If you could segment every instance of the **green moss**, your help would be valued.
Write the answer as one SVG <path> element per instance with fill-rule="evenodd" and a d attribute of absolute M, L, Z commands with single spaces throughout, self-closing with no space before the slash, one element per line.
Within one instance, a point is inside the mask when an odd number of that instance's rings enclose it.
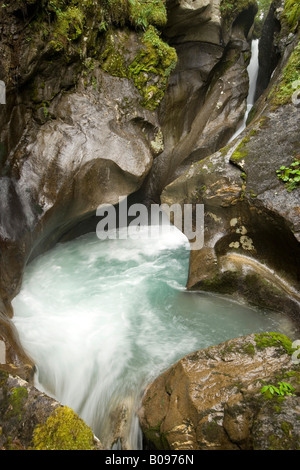
<path fill-rule="evenodd" d="M 152 443 L 156 449 L 163 449 L 164 447 L 164 443 L 167 443 L 165 436 L 160 430 L 161 425 L 160 421 L 157 425 L 144 430 L 144 432 L 146 440 Z"/>
<path fill-rule="evenodd" d="M 202 427 L 202 432 L 207 440 L 210 441 L 218 441 L 220 437 L 220 434 L 222 431 L 219 424 L 216 421 L 212 420 L 212 421 L 205 423 Z"/>
<path fill-rule="evenodd" d="M 16 387 L 11 390 L 8 401 L 10 406 L 9 416 L 17 416 L 19 420 L 20 418 L 21 420 L 23 405 L 28 396 L 28 392 L 26 388 L 24 387 Z"/>
<path fill-rule="evenodd" d="M 263 25 L 269 11 L 270 6 L 272 2 L 272 0 L 257 0 L 258 8 L 258 12 L 255 18 L 253 36 L 255 38 L 259 38 L 261 37 Z"/>
<path fill-rule="evenodd" d="M 175 67 L 177 62 L 177 55 L 175 49 L 171 47 L 163 41 L 161 39 L 157 30 L 153 26 L 149 26 L 142 39 L 143 46 L 129 67 L 129 78 L 132 78 L 142 97 L 141 105 L 148 109 L 154 110 L 159 104 L 164 95 L 170 74 Z"/>
<path fill-rule="evenodd" d="M 75 412 L 68 407 L 64 406 L 57 409 L 50 415 L 45 424 L 39 425 L 35 428 L 33 438 L 33 450 L 91 450 L 95 449 L 93 432 Z"/>
<path fill-rule="evenodd" d="M 105 24 L 105 30 L 112 24 L 120 26 L 130 25 L 137 29 L 146 30 L 151 24 L 157 27 L 161 27 L 165 25 L 167 20 L 167 16 L 165 4 L 165 0 L 104 0 L 100 3 L 103 10 L 103 21 L 101 26 L 102 30 Z"/>
<path fill-rule="evenodd" d="M 275 86 L 271 91 L 269 97 L 271 100 L 272 104 L 276 107 L 289 103 L 294 92 L 299 85 L 300 77 L 300 41 L 297 45 L 291 54 L 287 64 L 283 70 L 281 79 L 278 85 Z"/>
<path fill-rule="evenodd" d="M 0 369 L 0 387 L 2 388 L 6 382 L 9 376 L 9 374 L 7 372 Z"/>
<path fill-rule="evenodd" d="M 124 55 L 124 51 L 121 42 L 117 40 L 117 37 L 112 33 L 107 35 L 106 41 L 105 50 L 101 56 L 102 68 L 112 76 L 123 77 L 123 78 L 128 76 L 127 66 L 126 65 Z"/>
<path fill-rule="evenodd" d="M 169 76 L 176 64 L 177 58 L 175 50 L 162 40 L 158 29 L 165 25 L 167 20 L 166 0 L 104 0 L 100 2 L 96 0 L 43 0 L 43 2 L 35 2 L 35 15 L 28 22 L 29 36 L 33 46 L 42 38 L 46 45 L 45 54 L 49 60 L 54 60 L 59 55 L 67 61 L 82 60 L 82 67 L 78 73 L 83 71 L 87 76 L 86 60 L 90 58 L 100 62 L 100 66 L 108 73 L 114 76 L 133 80 L 142 97 L 141 104 L 148 109 L 154 110 L 158 106 L 164 95 Z M 129 56 L 126 43 L 122 45 L 121 41 L 115 40 L 117 35 L 126 35 L 130 29 L 135 29 L 141 41 L 134 60 Z"/>
<path fill-rule="evenodd" d="M 300 17 L 300 5 L 299 0 L 286 0 L 285 3 L 283 12 L 282 17 L 283 19 L 287 24 L 291 30 L 293 30 L 299 25 Z"/>
<path fill-rule="evenodd" d="M 165 5 L 165 1 L 159 0 L 129 0 L 130 8 L 130 20 L 136 27 L 140 27 L 144 29 L 148 29 L 149 25 L 153 25 L 157 27 L 161 27 L 165 25 L 167 21 L 167 15 Z"/>
<path fill-rule="evenodd" d="M 247 354 L 253 356 L 254 356 L 255 352 L 255 348 L 253 344 L 251 343 L 247 343 L 243 345 L 243 351 Z"/>
<path fill-rule="evenodd" d="M 281 423 L 281 428 L 284 433 L 286 436 L 290 436 L 291 433 L 293 429 L 293 425 L 289 422 L 284 421 L 284 422 Z"/>
<path fill-rule="evenodd" d="M 77 39 L 81 36 L 85 19 L 84 13 L 79 8 L 74 6 L 71 6 L 64 11 L 57 10 L 57 20 L 54 35 L 58 37 L 62 37 L 68 40 L 73 41 Z"/>
<path fill-rule="evenodd" d="M 231 24 L 241 12 L 247 9 L 251 6 L 257 6 L 257 4 L 256 0 L 221 0 L 220 5 L 220 9 L 222 17 L 225 21 L 226 24 Z"/>
<path fill-rule="evenodd" d="M 150 25 L 141 38 L 141 46 L 132 62 L 127 64 L 125 59 L 126 53 L 126 34 L 123 30 L 122 34 L 112 32 L 107 35 L 105 49 L 100 58 L 104 70 L 110 74 L 118 77 L 132 79 L 135 85 L 142 97 L 141 105 L 148 109 L 153 110 L 157 107 L 163 98 L 171 71 L 175 68 L 177 61 L 176 50 L 161 40 L 159 33 L 155 27 Z"/>
<path fill-rule="evenodd" d="M 266 333 L 256 334 L 255 337 L 255 341 L 258 348 L 261 349 L 268 347 L 276 347 L 281 349 L 283 353 L 286 353 L 290 355 L 295 351 L 292 347 L 292 341 L 285 335 L 280 333 L 270 332 Z"/>
<path fill-rule="evenodd" d="M 236 162 L 241 160 L 246 157 L 247 157 L 248 153 L 248 151 L 245 147 L 245 145 L 249 142 L 250 138 L 249 137 L 245 137 L 237 147 L 235 151 L 233 153 L 230 159 L 232 162 Z"/>

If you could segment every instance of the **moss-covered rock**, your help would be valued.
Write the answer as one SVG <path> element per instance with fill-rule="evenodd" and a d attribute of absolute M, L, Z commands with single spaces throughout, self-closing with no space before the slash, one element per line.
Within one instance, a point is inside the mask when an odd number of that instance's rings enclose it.
<path fill-rule="evenodd" d="M 254 450 L 300 450 L 300 423 L 299 419 L 300 403 L 300 396 L 295 397 L 287 397 L 278 404 L 271 400 L 266 401 L 255 418 L 252 432 L 253 446 Z"/>
<path fill-rule="evenodd" d="M 282 352 L 291 355 L 294 351 L 292 345 L 292 341 L 286 335 L 279 333 L 269 332 L 264 333 L 255 334 L 255 341 L 258 348 L 261 349 L 269 347 L 274 347 L 278 348 L 278 347 L 282 349 Z"/>
<path fill-rule="evenodd" d="M 272 103 L 275 107 L 281 106 L 291 102 L 292 96 L 299 87 L 300 81 L 300 41 L 293 50 L 289 58 L 287 63 L 282 72 L 282 77 L 276 85 L 271 91 L 269 97 Z"/>
<path fill-rule="evenodd" d="M 92 431 L 73 410 L 60 404 L 60 403 L 41 392 L 24 380 L 17 376 L 13 376 L 0 369 L 0 450 L 102 450 L 102 445 L 95 437 Z"/>
<path fill-rule="evenodd" d="M 159 32 L 152 24 L 143 34 L 139 34 L 134 40 L 129 30 L 118 31 L 114 30 L 107 32 L 105 46 L 100 58 L 101 67 L 108 73 L 113 76 L 132 80 L 139 92 L 142 98 L 140 102 L 141 106 L 152 111 L 156 109 L 164 96 L 170 75 L 177 63 L 177 55 L 175 49 L 171 47 L 161 39 Z M 136 51 L 134 58 L 128 51 L 130 48 L 130 41 Z"/>
<path fill-rule="evenodd" d="M 33 450 L 95 450 L 95 439 L 92 431 L 86 424 L 71 408 L 64 406 L 65 407 L 57 408 L 48 418 L 46 423 L 38 425 L 35 429 L 33 435 Z"/>
<path fill-rule="evenodd" d="M 299 0 L 285 0 L 284 8 L 282 16 L 284 21 L 286 22 L 290 29 L 290 30 L 294 31 L 298 26 L 299 28 L 300 20 L 300 5 L 298 1 Z"/>
<path fill-rule="evenodd" d="M 264 348 L 257 345 L 257 338 L 254 334 L 232 340 L 198 351 L 186 356 L 162 374 L 145 390 L 140 415 L 141 426 L 146 437 L 156 449 L 187 450 L 234 450 L 270 449 L 270 443 L 267 437 L 272 433 L 275 437 L 272 444 L 272 449 L 299 449 L 299 422 L 298 418 L 299 394 L 295 387 L 293 395 L 286 395 L 280 399 L 267 399 L 261 392 L 262 384 L 281 381 L 289 373 L 289 380 L 292 384 L 292 374 L 298 370 L 293 364 L 290 355 L 281 347 L 291 340 L 275 333 L 269 333 L 262 338 Z M 259 439 L 261 431 L 266 432 L 266 438 Z"/>
<path fill-rule="evenodd" d="M 166 89 L 169 77 L 176 65 L 177 61 L 177 55 L 175 49 L 171 47 L 162 41 L 157 30 L 151 25 L 142 37 L 142 47 L 133 61 L 130 65 L 128 70 L 130 79 L 132 78 L 142 97 L 141 105 L 146 108 L 152 110 L 156 109 L 163 97 Z"/>

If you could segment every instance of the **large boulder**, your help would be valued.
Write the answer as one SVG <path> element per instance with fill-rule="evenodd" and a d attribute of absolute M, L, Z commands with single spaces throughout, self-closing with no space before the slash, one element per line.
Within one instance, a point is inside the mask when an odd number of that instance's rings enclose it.
<path fill-rule="evenodd" d="M 142 429 L 150 448 L 173 450 L 207 450 L 298 449 L 300 444 L 299 437 L 299 371 L 291 358 L 291 343 L 285 336 L 274 333 L 266 333 L 233 339 L 219 345 L 200 350 L 186 356 L 165 372 L 149 385 L 144 394 L 139 414 Z M 273 385 L 282 390 L 285 386 L 287 393 L 282 396 L 270 393 L 268 385 Z M 267 387 L 262 394 L 263 386 Z"/>
<path fill-rule="evenodd" d="M 94 436 L 91 430 L 72 410 L 46 395 L 16 375 L 11 375 L 0 369 L 0 450 L 103 450 L 102 446 L 98 439 Z"/>

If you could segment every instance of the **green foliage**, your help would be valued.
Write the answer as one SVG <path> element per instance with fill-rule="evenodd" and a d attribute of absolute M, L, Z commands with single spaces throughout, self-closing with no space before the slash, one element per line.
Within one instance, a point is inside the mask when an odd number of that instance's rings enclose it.
<path fill-rule="evenodd" d="M 57 20 L 55 32 L 55 35 L 62 36 L 69 40 L 75 40 L 81 36 L 82 32 L 83 26 L 85 19 L 83 12 L 79 8 L 74 6 L 71 6 L 64 11 L 57 9 L 56 12 L 57 16 Z"/>
<path fill-rule="evenodd" d="M 165 0 L 102 0 L 101 5 L 103 10 L 104 22 L 108 25 L 112 24 L 122 26 L 129 24 L 138 29 L 146 30 L 151 25 L 158 27 L 165 25 L 167 20 L 167 15 L 165 5 Z"/>
<path fill-rule="evenodd" d="M 143 37 L 142 41 L 144 46 L 139 52 L 129 67 L 129 78 L 133 79 L 135 84 L 143 98 L 141 104 L 145 107 L 152 110 L 156 108 L 160 102 L 164 94 L 167 85 L 168 79 L 177 62 L 177 55 L 175 49 L 171 47 L 163 41 L 161 39 L 157 30 L 153 26 L 149 26 Z"/>
<path fill-rule="evenodd" d="M 141 37 L 141 45 L 136 54 L 134 59 L 129 63 L 126 58 L 126 46 L 127 36 L 125 31 L 116 33 L 111 32 L 107 32 L 105 50 L 101 55 L 102 68 L 107 72 L 114 76 L 125 78 L 132 79 L 142 98 L 141 105 L 148 109 L 153 110 L 158 106 L 165 93 L 169 77 L 177 62 L 177 55 L 175 49 L 171 47 L 161 39 L 158 30 L 152 25 L 147 28 Z"/>
<path fill-rule="evenodd" d="M 130 5 L 130 20 L 133 25 L 138 28 L 141 28 L 145 30 L 151 25 L 158 27 L 161 27 L 165 25 L 167 21 L 167 15 L 165 6 L 165 2 L 162 0 L 128 0 Z"/>
<path fill-rule="evenodd" d="M 123 77 L 123 78 L 128 76 L 127 66 L 126 65 L 124 56 L 125 54 L 124 47 L 121 38 L 116 35 L 108 33 L 106 35 L 106 42 L 105 49 L 101 56 L 102 68 L 112 76 Z"/>
<path fill-rule="evenodd" d="M 283 14 L 283 20 L 285 20 L 289 27 L 293 30 L 299 25 L 300 17 L 300 5 L 299 0 L 286 0 L 285 3 Z"/>
<path fill-rule="evenodd" d="M 161 39 L 159 30 L 167 21 L 166 0 L 42 0 L 34 2 L 36 10 L 32 20 L 27 23 L 31 34 L 26 37 L 35 47 L 35 35 L 44 40 L 46 45 L 45 54 L 47 58 L 53 60 L 59 56 L 64 58 L 67 62 L 82 59 L 82 69 L 86 75 L 90 72 L 85 66 L 87 58 L 99 60 L 101 68 L 113 76 L 132 79 L 142 97 L 141 105 L 151 110 L 155 109 L 163 98 L 169 77 L 177 62 L 176 50 Z M 134 58 L 126 51 L 126 37 L 132 29 L 137 30 L 137 36 L 140 41 Z"/>
<path fill-rule="evenodd" d="M 222 17 L 225 21 L 226 25 L 232 23 L 237 16 L 244 10 L 248 9 L 251 6 L 257 6 L 257 4 L 256 0 L 221 0 L 220 5 L 220 10 Z"/>
<path fill-rule="evenodd" d="M 283 70 L 282 77 L 280 82 L 271 92 L 269 97 L 270 97 L 274 106 L 278 106 L 283 105 L 289 103 L 294 92 L 300 80 L 300 41 L 294 49 L 290 56 L 287 64 Z"/>
<path fill-rule="evenodd" d="M 286 382 L 278 382 L 277 384 L 278 386 L 271 385 L 271 384 L 263 386 L 261 389 L 261 393 L 264 394 L 265 397 L 269 398 L 274 396 L 278 396 L 282 397 L 287 396 L 295 396 L 294 391 L 296 390 L 293 386 Z"/>
<path fill-rule="evenodd" d="M 48 418 L 45 424 L 38 425 L 34 430 L 33 441 L 33 450 L 91 450 L 95 449 L 93 432 L 73 410 L 66 406 L 56 409 Z"/>
<path fill-rule="evenodd" d="M 298 159 L 291 163 L 290 167 L 282 166 L 281 165 L 280 170 L 276 170 L 277 175 L 278 179 L 284 182 L 286 186 L 287 191 L 290 192 L 295 189 L 299 187 L 300 183 L 300 160 Z"/>

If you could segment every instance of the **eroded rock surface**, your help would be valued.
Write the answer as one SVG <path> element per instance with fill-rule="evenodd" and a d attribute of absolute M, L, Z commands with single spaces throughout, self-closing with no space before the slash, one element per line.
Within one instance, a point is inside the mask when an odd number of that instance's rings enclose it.
<path fill-rule="evenodd" d="M 205 213 L 204 241 L 202 249 L 192 250 L 188 283 L 189 288 L 227 293 L 262 306 L 292 314 L 298 322 L 300 309 L 299 218 L 300 198 L 297 183 L 292 189 L 279 178 L 280 168 L 292 166 L 299 158 L 299 110 L 293 97 L 299 84 L 295 78 L 299 77 L 299 33 L 295 27 L 288 33 L 280 0 L 272 3 L 266 28 L 272 21 L 281 27 L 281 36 L 273 31 L 271 36 L 281 57 L 270 82 L 255 104 L 247 127 L 236 139 L 220 150 L 192 164 L 176 179 L 163 189 L 161 201 L 170 205 L 177 202 L 184 210 L 184 204 L 203 204 Z M 197 221 L 194 214 L 194 226 Z"/>
<path fill-rule="evenodd" d="M 297 420 L 299 403 L 299 374 L 293 365 L 285 341 L 281 335 L 277 336 L 251 335 L 228 341 L 219 345 L 195 352 L 183 358 L 154 381 L 145 391 L 140 412 L 140 422 L 146 438 L 156 449 L 187 450 L 213 450 L 266 449 L 274 448 L 299 449 L 299 425 Z M 276 398 L 267 398 L 260 392 L 263 384 L 277 384 L 280 380 L 284 380 L 294 387 L 293 396 L 287 396 L 280 400 Z M 262 343 L 267 338 L 268 343 Z"/>
<path fill-rule="evenodd" d="M 299 263 L 299 208 L 300 202 L 298 190 L 288 192 L 285 186 L 277 177 L 276 171 L 284 164 L 289 165 L 298 149 L 299 112 L 293 105 L 287 105 L 258 118 L 253 124 L 230 148 L 216 153 L 193 165 L 181 176 L 167 187 L 162 194 L 162 202 L 170 204 L 177 203 L 183 205 L 189 203 L 204 205 L 205 218 L 203 247 L 199 250 L 192 250 L 188 286 L 190 288 L 219 291 L 246 298 L 248 301 L 277 310 L 292 313 L 297 319 L 299 314 L 299 282 L 300 278 Z"/>
<path fill-rule="evenodd" d="M 229 138 L 233 135 L 245 112 L 249 81 L 246 69 L 250 61 L 251 30 L 257 9 L 256 3 L 250 0 L 235 10 L 231 17 L 224 17 L 220 7 L 220 1 L 200 1 L 192 2 L 168 2 L 169 14 L 165 32 L 170 42 L 176 49 L 178 57 L 177 67 L 171 75 L 169 85 L 159 111 L 159 117 L 164 136 L 164 150 L 155 161 L 143 188 L 149 200 L 158 200 L 163 188 L 187 169 L 192 162 L 198 161 L 213 153 L 227 143 Z M 188 21 L 189 27 L 185 27 Z"/>

